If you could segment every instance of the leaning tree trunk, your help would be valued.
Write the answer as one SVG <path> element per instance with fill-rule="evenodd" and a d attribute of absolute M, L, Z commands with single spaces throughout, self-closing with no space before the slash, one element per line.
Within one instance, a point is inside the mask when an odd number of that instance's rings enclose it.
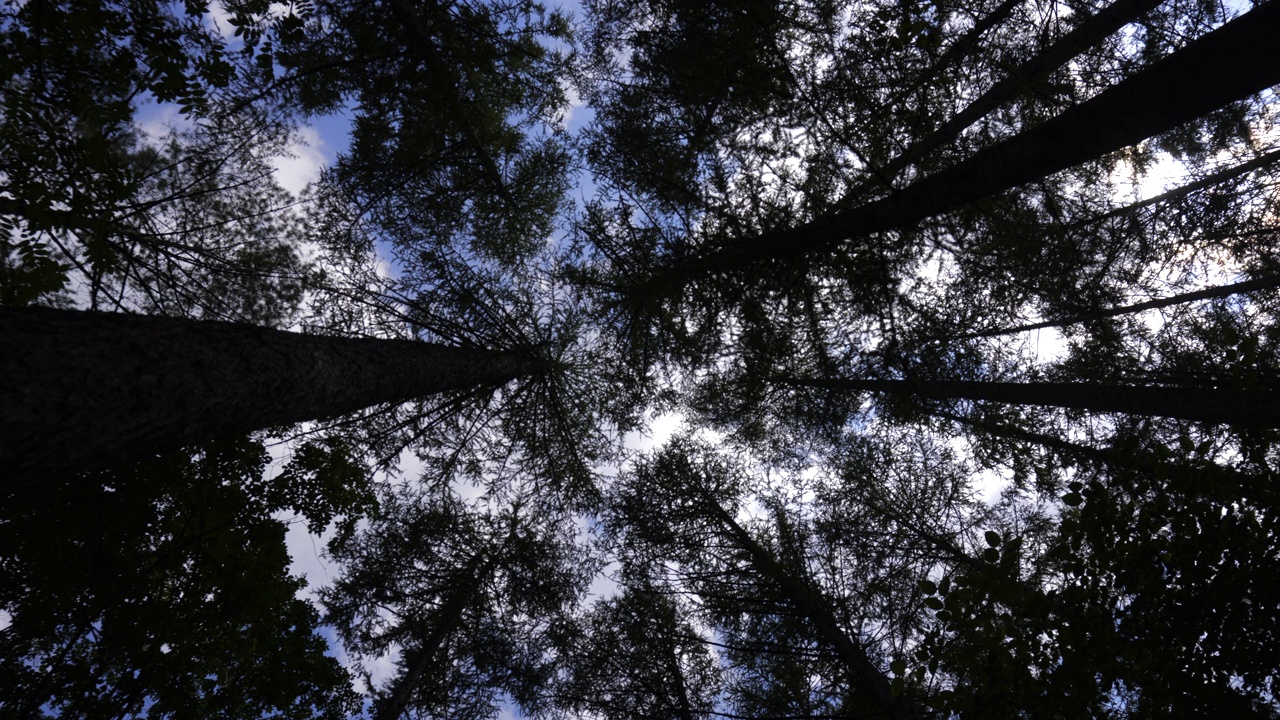
<path fill-rule="evenodd" d="M 928 153 L 953 141 L 972 125 L 1002 105 L 1018 96 L 1070 60 L 1126 25 L 1141 19 L 1147 13 L 1161 4 L 1163 0 L 1118 0 L 1088 19 L 1031 59 L 1019 66 L 935 130 L 913 144 L 908 149 L 879 169 L 876 181 L 868 181 L 840 201 L 837 205 L 846 206 L 881 180 L 891 182 L 904 169 L 910 166 Z"/>
<path fill-rule="evenodd" d="M 945 400 L 964 399 L 1036 406 L 1060 407 L 1099 412 L 1174 418 L 1213 423 L 1223 423 L 1249 427 L 1280 428 L 1280 394 L 1269 388 L 1247 389 L 1071 383 L 1024 383 L 930 380 L 887 380 L 844 378 L 802 378 L 774 377 L 769 380 L 778 385 L 818 388 L 840 391 L 865 391 L 915 395 L 925 398 Z"/>
<path fill-rule="evenodd" d="M 703 505 L 728 534 L 731 542 L 747 553 L 753 568 L 774 585 L 809 622 L 817 640 L 834 652 L 845 669 L 853 686 L 873 698 L 881 713 L 874 713 L 895 720 L 910 720 L 920 715 L 905 697 L 897 697 L 893 694 L 891 680 L 871 660 L 864 646 L 846 633 L 830 609 L 830 605 L 809 579 L 792 573 L 769 551 L 759 543 L 705 491 L 698 490 Z"/>
<path fill-rule="evenodd" d="M 1023 332 L 1094 322 L 1104 319 L 1205 300 L 1223 298 L 1280 287 L 1280 274 L 1275 274 L 1226 285 L 1216 286 L 1156 299 L 1032 323 L 946 336 L 933 336 L 932 340 L 963 340 L 996 337 Z"/>
<path fill-rule="evenodd" d="M 404 401 L 446 391 L 499 386 L 508 380 L 540 371 L 545 364 L 532 354 L 457 348 L 405 340 L 358 339 L 307 335 L 232 323 L 122 314 L 30 308 L 0 310 L 0 489 L 83 470 L 101 468 L 218 437 L 339 415 L 382 403 Z"/>
<path fill-rule="evenodd" d="M 1091 465 L 1108 469 L 1110 476 L 1120 482 L 1128 481 L 1135 473 L 1142 473 L 1155 479 L 1156 483 L 1168 483 L 1170 478 L 1181 475 L 1194 484 L 1203 496 L 1229 501 L 1243 496 L 1274 504 L 1280 499 L 1280 490 L 1270 478 L 1251 474 L 1210 461 L 1177 463 L 1141 447 L 1092 446 L 1070 441 L 1060 437 L 990 421 L 978 420 L 944 411 L 931 411 L 932 415 L 961 425 L 973 432 L 1037 444 L 1078 466 Z"/>
<path fill-rule="evenodd" d="M 491 554 L 480 551 L 469 563 L 457 579 L 460 584 L 454 586 L 450 594 L 441 601 L 429 631 L 416 648 L 406 648 L 402 674 L 396 679 L 387 694 L 376 699 L 371 710 L 374 720 L 400 720 L 408 709 L 424 678 L 441 663 L 440 653 L 446 642 L 461 622 L 464 613 L 493 571 L 497 559 Z"/>
<path fill-rule="evenodd" d="M 1055 117 L 881 199 L 852 209 L 833 213 L 804 224 L 715 247 L 699 255 L 674 261 L 653 274 L 667 295 L 697 278 L 735 271 L 762 261 L 794 262 L 812 254 L 838 252 L 838 247 L 847 240 L 908 226 L 1143 141 L 1280 83 L 1280 54 L 1275 52 L 1275 39 L 1280 36 L 1280 2 L 1268 2 L 1209 33 L 1084 103 L 1071 107 Z"/>

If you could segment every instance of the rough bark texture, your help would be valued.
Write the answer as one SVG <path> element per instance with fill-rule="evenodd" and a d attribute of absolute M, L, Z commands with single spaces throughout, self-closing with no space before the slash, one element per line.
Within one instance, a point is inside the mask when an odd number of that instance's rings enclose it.
<path fill-rule="evenodd" d="M 850 210 L 838 212 L 798 226 L 757 236 L 689 259 L 662 271 L 668 285 L 680 285 L 700 276 L 734 270 L 760 261 L 799 258 L 820 251 L 830 252 L 844 241 L 901 227 L 905 227 L 1134 144 L 1202 116 L 1228 104 L 1280 84 L 1280 53 L 1275 52 L 1276 37 L 1280 37 L 1280 2 L 1270 2 L 1256 8 L 1086 102 L 887 197 Z"/>
<path fill-rule="evenodd" d="M 381 403 L 404 401 L 445 391 L 502 384 L 513 378 L 539 371 L 543 364 L 531 355 L 449 347 L 404 340 L 353 339 L 298 334 L 239 324 L 136 315 L 29 308 L 0 310 L 0 488 L 119 463 L 217 437 L 335 416 Z"/>
<path fill-rule="evenodd" d="M 1280 428 L 1280 394 L 1268 389 L 1232 389 L 1114 385 L 1075 383 L 1019 383 L 964 381 L 833 379 L 773 378 L 777 384 L 838 390 L 907 393 L 934 399 L 967 399 L 1025 405 L 1071 408 L 1092 411 L 1163 417 L 1254 427 Z"/>

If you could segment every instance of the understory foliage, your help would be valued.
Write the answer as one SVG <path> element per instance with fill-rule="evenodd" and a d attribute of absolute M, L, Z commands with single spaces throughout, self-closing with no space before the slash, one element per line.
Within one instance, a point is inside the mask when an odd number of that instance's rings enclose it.
<path fill-rule="evenodd" d="M 1280 196 L 1277 192 L 1280 2 L 1226 4 L 1201 0 L 587 0 L 572 13 L 527 0 L 211 2 L 27 0 L 0 9 L 0 304 L 222 319 L 331 336 L 397 338 L 536 358 L 536 368 L 499 387 L 485 384 L 154 456 L 130 466 L 0 489 L 0 716 L 159 717 L 592 718 L 1051 718 L 1276 717 L 1280 649 Z M 309 122 L 349 119 L 349 143 L 300 197 L 272 177 Z M 329 581 L 309 592 L 289 568 L 287 517 L 324 537 Z M 655 417 L 680 429 L 654 442 Z M 267 442 L 281 437 L 287 456 L 272 462 Z"/>

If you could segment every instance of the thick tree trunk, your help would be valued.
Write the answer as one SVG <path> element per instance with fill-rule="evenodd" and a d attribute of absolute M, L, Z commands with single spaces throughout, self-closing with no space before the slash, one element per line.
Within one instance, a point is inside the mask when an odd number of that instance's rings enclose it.
<path fill-rule="evenodd" d="M 513 378 L 539 372 L 544 364 L 529 354 L 456 348 L 403 340 L 357 339 L 304 335 L 239 324 L 148 316 L 30 308 L 0 311 L 0 489 L 81 470 L 100 468 L 218 437 L 334 416 L 382 403 L 404 401 L 446 391 L 500 385 Z"/>
<path fill-rule="evenodd" d="M 1280 428 L 1280 394 L 1270 389 L 1247 390 L 1158 386 L 1140 386 L 1073 383 L 1015 383 L 970 381 L 834 379 L 806 379 L 775 377 L 772 382 L 782 385 L 819 388 L 841 391 L 864 391 L 907 394 L 942 400 L 964 399 L 1026 405 L 1070 408 L 1098 412 L 1164 417 L 1256 427 Z"/>
<path fill-rule="evenodd" d="M 1118 0 L 1089 18 L 1031 59 L 1016 68 L 961 111 L 881 168 L 877 176 L 877 183 L 882 179 L 891 181 L 904 169 L 913 164 L 929 152 L 955 140 L 966 129 L 1002 105 L 1016 97 L 1065 63 L 1123 27 L 1142 18 L 1146 13 L 1160 5 L 1163 0 Z M 864 194 L 873 185 L 870 181 L 841 200 L 840 205 L 846 205 Z"/>
<path fill-rule="evenodd" d="M 740 269 L 765 260 L 793 261 L 818 252 L 831 252 L 847 240 L 915 224 L 923 220 L 1127 147 L 1280 83 L 1280 54 L 1275 52 L 1275 38 L 1280 37 L 1280 2 L 1270 2 L 1258 7 L 1080 105 L 885 198 L 794 227 L 738 241 L 682 261 L 660 271 L 663 287 L 670 290 L 697 278 Z"/>

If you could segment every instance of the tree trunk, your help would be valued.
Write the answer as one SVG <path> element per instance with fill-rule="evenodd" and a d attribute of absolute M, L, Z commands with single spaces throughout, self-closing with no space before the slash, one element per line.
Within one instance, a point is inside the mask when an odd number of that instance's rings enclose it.
<path fill-rule="evenodd" d="M 1161 4 L 1162 0 L 1118 0 L 1089 18 L 1028 61 L 1019 66 L 942 125 L 914 144 L 879 170 L 876 183 L 883 179 L 891 182 L 899 173 L 931 151 L 955 140 L 966 129 L 1065 63 L 1131 22 L 1139 20 L 1148 12 Z M 869 180 L 837 203 L 843 206 L 866 193 L 873 185 Z"/>
<path fill-rule="evenodd" d="M 1059 437 L 989 421 L 977 420 L 943 411 L 931 412 L 936 417 L 958 423 L 972 432 L 1037 444 L 1053 452 L 1075 465 L 1091 465 L 1108 468 L 1115 482 L 1123 482 L 1136 471 L 1165 482 L 1179 473 L 1201 487 L 1202 495 L 1226 502 L 1243 496 L 1275 504 L 1280 493 L 1269 478 L 1254 476 L 1231 467 L 1207 461 L 1178 463 L 1158 456 L 1151 451 L 1139 447 L 1091 446 L 1069 441 Z"/>
<path fill-rule="evenodd" d="M 747 553 L 755 570 L 773 582 L 776 588 L 794 604 L 795 609 L 809 621 L 819 641 L 835 653 L 849 674 L 851 683 L 875 699 L 887 717 L 902 720 L 917 717 L 917 713 L 904 699 L 893 696 L 890 679 L 872 662 L 864 647 L 846 634 L 830 609 L 830 604 L 807 578 L 794 575 L 771 553 L 759 543 L 707 493 L 699 490 L 704 505 L 728 533 L 734 544 Z"/>
<path fill-rule="evenodd" d="M 305 335 L 240 324 L 136 315 L 30 308 L 0 310 L 0 468 L 5 469 L 0 489 L 83 470 L 100 468 L 214 438 L 343 414 L 381 403 L 400 402 L 446 391 L 499 386 L 514 378 L 539 372 L 546 365 L 531 354 L 457 348 L 404 340 L 357 339 Z"/>
<path fill-rule="evenodd" d="M 904 89 L 889 99 L 887 105 L 896 105 L 909 97 L 914 90 L 932 82 L 937 75 L 962 59 L 974 48 L 985 33 L 999 23 L 1007 19 L 1017 7 L 1026 0 L 1005 0 L 990 13 L 977 20 L 972 28 L 948 47 L 944 53 L 912 81 L 913 86 Z"/>
<path fill-rule="evenodd" d="M 1093 225 L 1134 212 L 1140 209 L 1172 200 L 1180 199 L 1192 193 L 1218 184 L 1255 170 L 1267 167 L 1280 159 L 1280 150 L 1274 150 L 1248 161 L 1222 169 L 1201 179 L 1169 190 L 1160 194 L 1106 212 L 1098 216 L 1087 218 L 1068 224 L 1066 229 L 1076 229 Z"/>
<path fill-rule="evenodd" d="M 1159 386 L 1140 386 L 1073 383 L 1016 383 L 971 381 L 832 379 L 805 379 L 774 377 L 771 382 L 782 385 L 849 391 L 865 391 L 916 395 L 921 397 L 944 400 L 965 399 L 1025 405 L 1060 407 L 1112 413 L 1173 418 L 1256 427 L 1280 428 L 1280 395 L 1269 388 L 1250 390 Z"/>
<path fill-rule="evenodd" d="M 1280 54 L 1275 53 L 1275 38 L 1280 37 L 1280 2 L 1269 2 L 1258 7 L 1089 100 L 889 196 L 859 207 L 834 213 L 801 225 L 740 240 L 655 272 L 667 292 L 694 279 L 740 269 L 764 260 L 794 261 L 818 252 L 832 252 L 847 240 L 915 224 L 923 220 L 1127 147 L 1280 83 Z"/>
<path fill-rule="evenodd" d="M 948 336 L 935 336 L 934 340 L 962 340 L 994 337 L 1093 321 L 1203 300 L 1229 297 L 1235 295 L 1280 287 L 1280 275 L 1270 275 L 1250 280 L 1189 292 L 1152 300 L 1039 322 Z"/>
<path fill-rule="evenodd" d="M 442 602 L 436 614 L 435 621 L 427 635 L 412 653 L 406 647 L 403 673 L 395 682 L 389 693 L 376 701 L 373 708 L 373 720 L 398 720 L 402 718 L 427 672 L 440 663 L 439 654 L 446 641 L 460 622 L 463 614 L 494 569 L 495 559 L 492 555 L 482 552 L 473 557 L 459 578 L 463 584 L 456 587 Z"/>

